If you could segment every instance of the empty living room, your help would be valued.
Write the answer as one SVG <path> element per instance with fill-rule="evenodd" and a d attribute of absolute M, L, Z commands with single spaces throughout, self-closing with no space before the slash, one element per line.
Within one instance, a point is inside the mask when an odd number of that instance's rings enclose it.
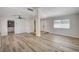
<path fill-rule="evenodd" d="M 79 52 L 79 7 L 0 7 L 0 52 Z"/>

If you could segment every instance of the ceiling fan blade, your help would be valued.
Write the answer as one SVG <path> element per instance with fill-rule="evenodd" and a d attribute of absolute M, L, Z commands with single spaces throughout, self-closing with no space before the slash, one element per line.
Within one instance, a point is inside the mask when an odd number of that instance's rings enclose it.
<path fill-rule="evenodd" d="M 33 9 L 31 8 L 27 8 L 28 10 L 33 12 Z"/>
<path fill-rule="evenodd" d="M 18 16 L 18 19 L 22 19 L 22 17 L 20 16 Z"/>

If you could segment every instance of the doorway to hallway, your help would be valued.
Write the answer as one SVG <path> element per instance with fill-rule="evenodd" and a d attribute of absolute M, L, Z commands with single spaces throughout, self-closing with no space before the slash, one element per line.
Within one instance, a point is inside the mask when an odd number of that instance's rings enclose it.
<path fill-rule="evenodd" d="M 14 29 L 15 25 L 14 27 L 15 22 L 12 20 L 8 20 L 7 24 L 8 30 L 8 36 L 10 34 L 14 34 L 15 33 Z"/>

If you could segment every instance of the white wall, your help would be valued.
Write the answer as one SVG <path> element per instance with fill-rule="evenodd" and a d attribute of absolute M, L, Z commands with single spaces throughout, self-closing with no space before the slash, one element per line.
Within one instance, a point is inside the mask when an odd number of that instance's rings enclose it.
<path fill-rule="evenodd" d="M 33 27 L 34 29 L 33 19 L 29 20 L 31 19 L 16 19 L 15 22 L 15 32 L 16 34 L 28 32 L 27 33 L 33 32 L 34 31 Z"/>
<path fill-rule="evenodd" d="M 25 31 L 25 23 L 23 22 L 26 22 L 22 19 L 16 19 L 15 22 L 15 33 L 17 34 L 26 32 Z"/>
<path fill-rule="evenodd" d="M 1 28 L 0 26 L 1 30 L 1 36 L 7 35 L 7 20 L 5 18 L 1 18 Z"/>
<path fill-rule="evenodd" d="M 52 29 L 47 29 L 48 31 L 54 33 L 54 34 L 58 34 L 67 36 L 71 36 L 74 37 L 79 38 L 79 14 L 75 14 L 73 15 L 69 15 L 56 17 L 50 17 L 45 19 L 45 21 L 49 20 L 51 22 L 50 25 L 52 22 L 52 25 L 51 25 L 46 26 L 51 28 Z M 59 20 L 63 19 L 61 20 L 66 19 L 70 19 L 70 29 L 61 29 L 53 28 L 53 21 L 55 20 Z"/>
<path fill-rule="evenodd" d="M 15 34 L 23 33 L 28 32 L 26 33 L 34 32 L 34 23 L 33 18 L 21 19 L 17 19 L 6 17 L 2 17 L 0 21 L 1 23 L 0 24 L 1 24 L 0 28 L 1 30 L 1 34 L 2 36 L 7 35 L 8 35 L 8 34 L 7 21 L 10 20 L 14 20 L 15 22 L 15 27 L 14 31 L 15 29 Z"/>
<path fill-rule="evenodd" d="M 71 15 L 67 16 L 63 16 L 54 18 L 55 19 L 70 19 L 70 29 L 53 29 L 53 33 L 58 34 L 69 36 L 75 37 L 79 38 L 79 30 L 78 32 L 79 28 L 79 15 Z"/>
<path fill-rule="evenodd" d="M 0 20 L 0 35 L 1 33 L 1 18 Z"/>
<path fill-rule="evenodd" d="M 27 33 L 34 32 L 34 19 L 33 18 L 31 19 L 26 19 L 25 24 L 25 29 Z"/>

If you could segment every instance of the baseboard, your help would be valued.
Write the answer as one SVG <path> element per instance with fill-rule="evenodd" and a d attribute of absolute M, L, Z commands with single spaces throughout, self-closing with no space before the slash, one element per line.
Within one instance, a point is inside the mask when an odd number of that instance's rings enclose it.
<path fill-rule="evenodd" d="M 79 39 L 78 37 L 69 36 L 61 34 L 51 33 L 53 32 L 47 32 L 43 31 L 41 32 L 53 34 L 56 35 L 58 35 L 66 37 L 74 38 Z"/>
<path fill-rule="evenodd" d="M 69 36 L 60 34 L 50 33 L 52 34 L 62 36 L 72 38 L 79 39 L 78 37 Z"/>
<path fill-rule="evenodd" d="M 1 34 L 0 36 L 7 36 L 7 34 Z"/>

